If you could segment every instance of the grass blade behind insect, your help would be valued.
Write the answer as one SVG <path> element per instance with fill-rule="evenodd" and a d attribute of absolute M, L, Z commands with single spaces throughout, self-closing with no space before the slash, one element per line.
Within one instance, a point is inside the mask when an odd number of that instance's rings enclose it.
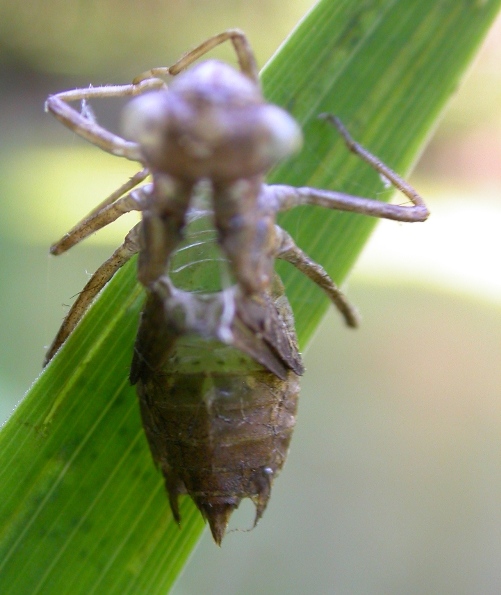
<path fill-rule="evenodd" d="M 154 470 L 140 424 L 135 394 L 126 381 L 142 294 L 135 283 L 133 262 L 116 276 L 50 367 L 45 371 L 4 428 L 0 437 L 0 591 L 11 593 L 164 593 L 173 584 L 203 528 L 192 503 L 182 501 L 183 530 L 172 523 L 159 473 Z M 347 153 L 333 131 L 316 117 L 321 111 L 339 114 L 354 136 L 401 173 L 408 169 L 499 7 L 499 0 L 432 2 L 381 1 L 368 4 L 323 0 L 313 9 L 263 72 L 266 98 L 291 110 L 305 129 L 306 146 L 298 158 L 274 171 L 273 182 L 330 187 L 373 196 L 382 189 L 380 180 Z M 344 278 L 375 223 L 361 217 L 304 208 L 281 219 L 300 244 L 339 281 Z M 319 291 L 289 268 L 282 267 L 285 284 L 294 307 L 301 344 L 310 336 L 327 303 Z"/>

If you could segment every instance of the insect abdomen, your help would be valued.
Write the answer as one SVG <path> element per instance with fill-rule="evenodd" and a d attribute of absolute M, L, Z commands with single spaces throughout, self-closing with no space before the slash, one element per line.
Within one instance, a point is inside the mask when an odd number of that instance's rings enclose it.
<path fill-rule="evenodd" d="M 221 543 L 230 515 L 243 498 L 251 498 L 256 506 L 256 522 L 262 515 L 269 499 L 272 481 L 284 464 L 294 426 L 299 388 L 299 377 L 291 370 L 283 381 L 234 348 L 192 335 L 180 339 L 165 364 L 145 381 L 138 381 L 138 391 L 144 427 L 154 458 L 163 472 L 174 516 L 179 521 L 177 498 L 180 493 L 188 493 L 209 523 L 216 543 Z M 205 354 L 201 357 L 190 358 L 189 352 Z"/>

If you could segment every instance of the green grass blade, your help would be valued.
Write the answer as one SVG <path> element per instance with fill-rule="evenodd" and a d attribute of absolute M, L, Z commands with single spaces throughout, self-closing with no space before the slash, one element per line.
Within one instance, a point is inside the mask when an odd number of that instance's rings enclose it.
<path fill-rule="evenodd" d="M 127 376 L 142 294 L 135 281 L 132 262 L 117 274 L 59 354 L 42 374 L 0 434 L 0 591 L 11 594 L 165 593 L 177 577 L 204 527 L 199 515 L 187 498 L 182 501 L 183 529 L 172 523 L 159 473 L 154 469 L 140 424 L 135 392 L 128 384 Z M 371 197 L 382 193 L 380 178 L 346 151 L 334 130 L 316 117 L 326 111 L 338 114 L 356 138 L 401 173 L 407 171 L 499 8 L 500 0 L 377 1 L 358 3 L 347 0 L 323 0 L 308 15 L 262 73 L 267 98 L 289 109 L 302 124 L 307 142 L 302 154 L 273 172 L 272 181 L 334 188 Z M 337 281 L 344 279 L 375 223 L 364 217 L 309 208 L 285 215 L 282 220 L 302 248 L 325 266 Z M 301 345 L 309 337 L 327 305 L 320 291 L 289 267 L 280 268 L 294 308 Z"/>

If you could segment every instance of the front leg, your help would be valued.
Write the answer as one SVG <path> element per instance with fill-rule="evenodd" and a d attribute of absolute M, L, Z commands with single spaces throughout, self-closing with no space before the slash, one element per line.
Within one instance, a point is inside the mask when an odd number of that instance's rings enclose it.
<path fill-rule="evenodd" d="M 413 203 L 409 206 L 403 206 L 390 204 L 376 200 L 328 190 L 306 187 L 299 188 L 282 185 L 267 186 L 267 192 L 276 203 L 277 210 L 284 211 L 300 205 L 314 205 L 336 210 L 353 212 L 375 217 L 405 222 L 421 222 L 427 219 L 429 212 L 422 198 L 415 189 L 375 156 L 353 140 L 339 119 L 329 114 L 323 114 L 322 117 L 334 125 L 342 136 L 348 148 L 363 160 L 401 192 Z"/>
<path fill-rule="evenodd" d="M 176 75 L 187 68 L 195 61 L 219 45 L 229 40 L 232 42 L 242 73 L 249 77 L 258 86 L 260 86 L 258 69 L 254 53 L 246 36 L 240 29 L 229 29 L 219 34 L 214 35 L 186 54 L 170 67 L 160 67 L 154 68 L 142 73 L 135 78 L 133 82 L 138 83 L 159 76 Z"/>
<path fill-rule="evenodd" d="M 134 96 L 150 90 L 165 88 L 165 83 L 158 79 L 149 79 L 136 84 L 104 86 L 100 87 L 93 87 L 62 92 L 48 97 L 45 106 L 45 110 L 54 114 L 57 119 L 80 136 L 107 152 L 117 156 L 124 157 L 130 160 L 142 162 L 142 157 L 138 143 L 128 141 L 101 126 L 92 118 L 88 117 L 87 113 L 81 113 L 68 104 L 75 101 L 87 101 L 97 98 L 110 98 Z"/>

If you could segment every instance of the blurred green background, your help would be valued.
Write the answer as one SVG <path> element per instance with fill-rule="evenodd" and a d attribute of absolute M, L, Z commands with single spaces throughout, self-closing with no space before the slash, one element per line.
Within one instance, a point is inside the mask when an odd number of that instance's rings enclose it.
<path fill-rule="evenodd" d="M 498 20 L 465 84 L 461 87 L 414 172 L 413 182 L 427 198 L 433 215 L 425 225 L 415 227 L 389 222 L 380 225 L 348 284 L 348 294 L 363 314 L 363 326 L 358 332 L 348 332 L 331 312 L 307 352 L 299 420 L 288 464 L 276 485 L 267 513 L 255 532 L 243 532 L 252 525 L 253 505 L 246 503 L 232 521 L 235 528 L 219 551 L 206 534 L 174 592 L 178 595 L 192 593 L 494 593 L 501 593 L 501 239 L 498 231 L 501 209 L 501 24 Z M 211 3 L 183 0 L 160 1 L 0 2 L 0 201 L 1 341 L 0 348 L 0 420 L 5 419 L 39 372 L 44 353 L 70 303 L 97 265 L 107 257 L 131 225 L 131 219 L 115 225 L 60 258 L 48 257 L 48 246 L 135 169 L 89 146 L 42 112 L 46 95 L 68 88 L 127 81 L 149 66 L 169 64 L 187 49 L 214 33 L 234 25 L 246 30 L 262 65 L 312 3 L 298 0 L 283 5 L 279 0 Z M 95 105 L 100 121 L 116 129 L 121 103 Z M 218 52 L 221 57 L 232 56 L 227 48 Z"/>

